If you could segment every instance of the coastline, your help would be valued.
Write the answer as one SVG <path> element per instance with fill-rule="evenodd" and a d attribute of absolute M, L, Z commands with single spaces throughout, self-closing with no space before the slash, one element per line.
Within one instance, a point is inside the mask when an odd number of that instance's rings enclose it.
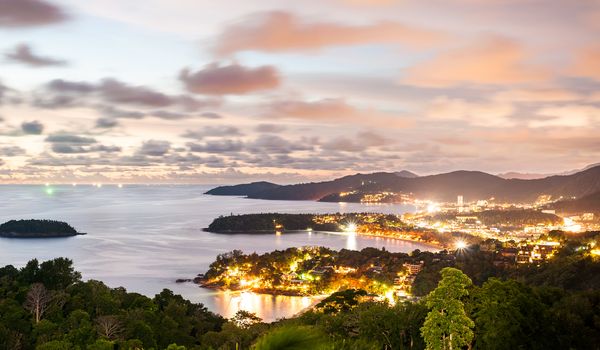
<path fill-rule="evenodd" d="M 0 238 L 26 239 L 35 239 L 58 238 L 64 238 L 73 237 L 81 235 L 86 235 L 86 233 L 50 233 L 46 234 L 32 233 L 26 233 L 4 232 L 0 232 Z"/>
<path fill-rule="evenodd" d="M 276 234 L 295 234 L 311 232 L 313 233 L 332 234 L 338 234 L 342 235 L 348 233 L 340 231 L 321 231 L 317 230 L 313 231 L 299 230 L 283 230 L 279 231 L 273 230 L 210 230 L 207 228 L 203 228 L 202 231 L 205 232 L 217 234 L 230 234 L 234 235 L 239 234 L 261 235 Z M 437 249 L 440 251 L 449 248 L 442 245 L 437 244 L 420 240 L 401 238 L 389 235 L 382 235 L 371 233 L 356 232 L 356 236 L 376 237 L 388 239 L 393 239 L 408 242 L 422 244 L 422 245 Z"/>

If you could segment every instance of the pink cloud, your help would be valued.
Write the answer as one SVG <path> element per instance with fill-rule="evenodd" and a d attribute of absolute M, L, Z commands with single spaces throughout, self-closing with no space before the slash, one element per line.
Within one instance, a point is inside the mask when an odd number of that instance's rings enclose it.
<path fill-rule="evenodd" d="M 588 47 L 582 49 L 577 53 L 574 64 L 572 70 L 573 75 L 578 76 L 590 78 L 597 80 L 600 80 L 600 45 L 596 45 Z"/>
<path fill-rule="evenodd" d="M 518 42 L 504 37 L 496 36 L 487 36 L 468 46 L 444 52 L 430 60 L 416 65 L 407 70 L 403 83 L 421 86 L 434 87 L 444 87 L 463 84 L 515 84 L 541 81 L 547 79 L 548 75 L 543 69 L 526 63 L 528 56 L 527 50 Z"/>
<path fill-rule="evenodd" d="M 419 47 L 432 44 L 438 42 L 443 35 L 433 31 L 409 26 L 396 22 L 384 21 L 366 25 L 348 25 L 330 22 L 305 22 L 291 13 L 283 12 L 268 12 L 254 15 L 237 24 L 228 27 L 220 35 L 215 50 L 218 55 L 228 55 L 240 51 L 251 50 L 271 52 L 276 52 L 300 50 L 316 50 L 332 46 L 342 46 L 375 43 L 396 43 Z"/>
<path fill-rule="evenodd" d="M 184 69 L 180 74 L 180 79 L 185 85 L 188 91 L 199 94 L 219 95 L 232 94 L 245 94 L 257 91 L 272 89 L 278 87 L 280 83 L 280 79 L 278 71 L 272 66 L 263 66 L 255 68 L 250 68 L 235 64 L 221 66 L 217 63 L 212 63 L 198 71 L 192 72 L 188 69 Z"/>

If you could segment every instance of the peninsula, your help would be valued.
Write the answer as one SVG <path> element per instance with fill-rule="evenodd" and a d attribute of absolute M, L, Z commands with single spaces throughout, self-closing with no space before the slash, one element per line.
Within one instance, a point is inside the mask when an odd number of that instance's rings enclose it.
<path fill-rule="evenodd" d="M 350 234 L 377 236 L 417 242 L 434 246 L 441 249 L 451 247 L 454 241 L 460 239 L 470 243 L 476 243 L 480 238 L 459 232 L 447 232 L 441 233 L 434 229 L 426 229 L 404 222 L 401 216 L 391 214 L 371 213 L 344 213 L 322 214 L 296 214 L 262 213 L 260 214 L 252 214 L 221 216 L 217 218 L 204 230 L 208 232 L 226 234 L 277 234 L 318 231 L 323 232 L 339 232 Z"/>

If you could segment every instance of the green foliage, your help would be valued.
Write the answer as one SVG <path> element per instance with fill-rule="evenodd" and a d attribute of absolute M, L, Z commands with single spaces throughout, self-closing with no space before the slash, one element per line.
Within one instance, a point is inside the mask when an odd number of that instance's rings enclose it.
<path fill-rule="evenodd" d="M 348 289 L 340 292 L 336 292 L 324 299 L 316 305 L 316 309 L 321 310 L 325 313 L 332 313 L 343 312 L 348 311 L 355 307 L 359 304 L 361 298 L 365 297 L 368 293 L 364 290 L 358 289 Z"/>
<path fill-rule="evenodd" d="M 173 344 L 169 344 L 166 349 L 167 350 L 185 350 L 188 349 L 184 346 L 180 346 L 174 343 Z"/>
<path fill-rule="evenodd" d="M 71 350 L 73 349 L 73 345 L 66 341 L 62 341 L 55 340 L 48 342 L 38 346 L 34 349 L 39 350 Z"/>
<path fill-rule="evenodd" d="M 308 349 L 317 350 L 332 349 L 332 344 L 327 340 L 326 336 L 317 329 L 312 327 L 304 326 L 294 327 L 289 326 L 285 327 L 281 327 L 269 332 L 259 339 L 252 348 L 255 350 L 280 350 L 284 349 L 289 350 L 303 350 Z"/>
<path fill-rule="evenodd" d="M 474 335 L 472 329 L 475 325 L 465 312 L 465 308 L 462 299 L 468 295 L 468 288 L 472 283 L 468 276 L 457 269 L 448 267 L 441 270 L 441 279 L 436 289 L 429 294 L 426 299 L 426 305 L 430 310 L 421 329 L 423 337 L 428 349 L 458 349 L 471 343 Z"/>
<path fill-rule="evenodd" d="M 231 319 L 230 321 L 240 328 L 246 329 L 255 324 L 259 323 L 263 320 L 255 314 L 244 310 L 239 310 Z"/>
<path fill-rule="evenodd" d="M 60 258 L 40 263 L 33 259 L 20 270 L 8 266 L 0 269 L 0 349 L 20 349 L 24 350 L 37 349 L 82 349 L 103 350 L 118 347 L 122 349 L 165 349 L 168 345 L 176 342 L 187 347 L 201 346 L 202 336 L 208 332 L 220 332 L 225 320 L 221 317 L 210 312 L 201 304 L 195 304 L 167 290 L 162 292 L 152 299 L 136 293 L 128 293 L 122 288 L 109 288 L 101 282 L 93 280 L 82 282 L 80 274 L 73 269 L 71 260 Z M 43 317 L 37 324 L 26 308 L 31 302 L 25 302 L 32 285 L 43 286 L 50 297 Z"/>

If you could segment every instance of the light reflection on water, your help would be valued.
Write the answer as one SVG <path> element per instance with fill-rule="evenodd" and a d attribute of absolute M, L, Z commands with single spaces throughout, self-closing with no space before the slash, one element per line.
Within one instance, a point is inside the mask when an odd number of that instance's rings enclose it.
<path fill-rule="evenodd" d="M 324 203 L 301 201 L 266 201 L 229 197 L 206 196 L 202 194 L 211 186 L 168 185 L 154 186 L 136 185 L 92 187 L 83 185 L 73 186 L 52 186 L 53 191 L 47 192 L 44 186 L 0 186 L 0 221 L 34 218 L 66 221 L 88 235 L 62 239 L 32 239 L 28 240 L 0 239 L 0 267 L 9 264 L 22 267 L 31 258 L 44 260 L 62 256 L 71 258 L 85 279 L 100 279 L 112 287 L 123 286 L 130 290 L 152 296 L 167 287 L 195 302 L 202 302 L 211 310 L 229 316 L 241 308 L 248 308 L 266 320 L 294 315 L 303 309 L 310 299 L 295 297 L 226 293 L 202 289 L 192 284 L 174 284 L 175 278 L 190 278 L 205 271 L 218 254 L 236 249 L 258 253 L 307 245 L 320 245 L 338 249 L 360 249 L 371 246 L 384 247 L 390 251 L 431 250 L 425 245 L 384 238 L 313 232 L 276 235 L 223 235 L 207 233 L 200 230 L 220 215 L 269 212 L 301 213 L 356 212 L 380 212 L 400 214 L 415 209 L 404 205 L 375 205 Z"/>

